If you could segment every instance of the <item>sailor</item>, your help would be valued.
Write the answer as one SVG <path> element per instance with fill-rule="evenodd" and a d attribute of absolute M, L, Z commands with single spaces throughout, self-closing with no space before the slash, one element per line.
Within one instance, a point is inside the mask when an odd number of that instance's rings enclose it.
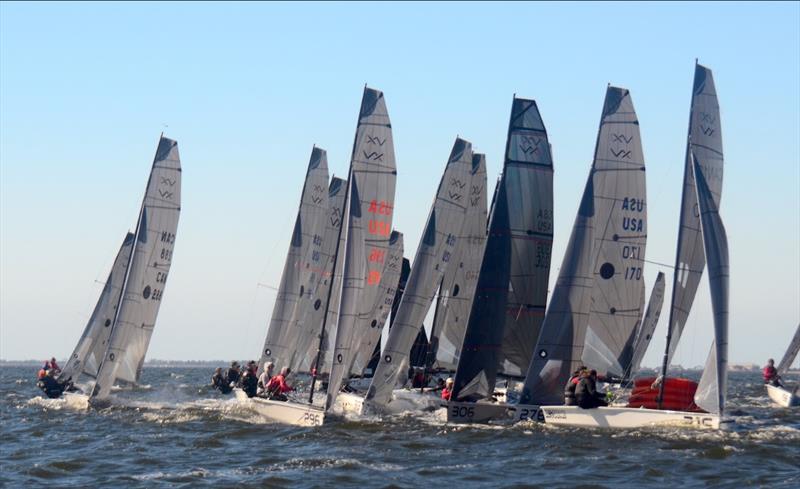
<path fill-rule="evenodd" d="M 225 378 L 222 372 L 222 368 L 217 367 L 214 372 L 211 378 L 211 387 L 215 389 L 222 390 L 222 388 L 225 384 Z"/>
<path fill-rule="evenodd" d="M 285 394 L 293 390 L 293 389 L 286 381 L 287 378 L 291 371 L 289 367 L 283 367 L 280 373 L 270 379 L 266 389 L 270 399 L 282 401 L 286 401 L 288 399 Z"/>
<path fill-rule="evenodd" d="M 417 368 L 415 372 L 414 376 L 412 380 L 412 388 L 423 388 L 426 384 L 425 379 L 425 375 L 423 369 Z"/>
<path fill-rule="evenodd" d="M 37 376 L 37 380 L 40 380 L 44 378 L 47 374 L 47 369 L 43 368 L 42 368 L 38 371 Z"/>
<path fill-rule="evenodd" d="M 239 363 L 235 360 L 231 362 L 231 366 L 228 371 L 225 375 L 225 379 L 228 383 L 228 386 L 232 389 L 238 385 L 239 385 L 239 377 L 241 376 L 239 372 Z"/>
<path fill-rule="evenodd" d="M 55 399 L 60 397 L 66 388 L 63 384 L 59 383 L 55 377 L 55 371 L 51 367 L 43 378 L 37 382 L 37 386 L 47 395 L 47 397 Z"/>
<path fill-rule="evenodd" d="M 604 399 L 604 395 L 597 392 L 596 386 L 597 376 L 596 370 L 587 371 L 583 370 L 581 374 L 581 380 L 577 385 L 575 391 L 575 397 L 577 405 L 584 409 L 590 409 L 602 406 L 607 406 L 607 403 Z"/>
<path fill-rule="evenodd" d="M 51 357 L 49 364 L 49 369 L 54 370 L 56 375 L 60 373 L 62 371 L 61 370 L 56 361 L 56 357 Z"/>
<path fill-rule="evenodd" d="M 575 399 L 575 391 L 577 386 L 580 381 L 582 372 L 586 370 L 586 366 L 581 366 L 576 370 L 570 378 L 565 386 L 564 393 L 564 399 L 565 397 L 564 405 L 571 406 L 576 404 Z"/>
<path fill-rule="evenodd" d="M 774 366 L 774 359 L 769 358 L 767 364 L 763 369 L 763 375 L 764 383 L 772 385 L 776 387 L 783 387 L 780 376 L 778 374 L 777 370 Z"/>
<path fill-rule="evenodd" d="M 244 391 L 248 397 L 253 397 L 256 395 L 257 391 L 258 378 L 257 373 L 257 365 L 255 361 L 251 361 L 247 364 L 247 368 L 241 379 L 241 386 Z"/>
<path fill-rule="evenodd" d="M 259 377 L 257 386 L 258 390 L 257 394 L 260 396 L 266 395 L 267 392 L 266 387 L 273 376 L 274 370 L 274 363 L 270 361 L 264 363 L 263 371 Z"/>
<path fill-rule="evenodd" d="M 445 387 L 442 390 L 441 398 L 444 400 L 449 401 L 451 398 L 453 387 L 454 382 L 453 378 L 448 378 L 445 383 Z"/>
<path fill-rule="evenodd" d="M 440 378 L 437 378 L 436 386 L 429 389 L 428 392 L 437 392 L 442 391 L 445 387 L 445 381 L 443 378 L 439 377 Z"/>

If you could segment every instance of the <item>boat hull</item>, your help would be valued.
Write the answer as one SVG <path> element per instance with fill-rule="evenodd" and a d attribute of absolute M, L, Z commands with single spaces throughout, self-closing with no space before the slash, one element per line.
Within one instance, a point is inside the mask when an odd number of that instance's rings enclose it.
<path fill-rule="evenodd" d="M 248 398 L 245 392 L 240 389 L 234 389 L 235 396 L 239 402 L 260 415 L 275 422 L 289 425 L 300 426 L 321 426 L 324 422 L 325 413 L 323 409 L 316 406 L 305 404 L 300 404 L 287 401 L 277 401 L 259 398 Z"/>
<path fill-rule="evenodd" d="M 330 410 L 337 414 L 347 416 L 359 416 L 363 414 L 364 410 L 364 398 L 357 394 L 342 392 L 337 395 L 335 402 Z"/>
<path fill-rule="evenodd" d="M 778 387 L 772 385 L 766 384 L 767 394 L 774 403 L 782 407 L 795 407 L 800 406 L 800 397 L 795 393 L 784 388 Z"/>
<path fill-rule="evenodd" d="M 503 403 L 463 402 L 452 401 L 443 403 L 446 409 L 447 422 L 452 423 L 466 424 L 475 423 L 486 424 L 494 422 L 499 423 L 512 422 L 514 419 L 515 411 L 512 410 L 513 406 Z"/>
<path fill-rule="evenodd" d="M 591 409 L 585 409 L 575 406 L 541 406 L 541 411 L 546 425 L 571 426 L 618 429 L 627 429 L 648 427 L 664 425 L 685 427 L 718 429 L 720 425 L 720 418 L 718 414 L 648 409 L 642 408 L 612 407 L 602 407 Z"/>

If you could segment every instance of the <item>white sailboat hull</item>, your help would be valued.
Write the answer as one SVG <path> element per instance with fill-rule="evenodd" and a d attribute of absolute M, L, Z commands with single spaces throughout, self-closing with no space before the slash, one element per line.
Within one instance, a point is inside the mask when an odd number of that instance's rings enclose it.
<path fill-rule="evenodd" d="M 546 424 L 560 426 L 573 426 L 618 429 L 630 429 L 665 425 L 683 427 L 720 429 L 720 416 L 715 414 L 638 408 L 616 407 L 602 407 L 591 409 L 583 409 L 577 406 L 541 406 L 541 412 Z"/>
<path fill-rule="evenodd" d="M 437 393 L 429 392 L 420 393 L 419 390 L 398 389 L 393 391 L 391 400 L 387 405 L 377 406 L 365 401 L 361 395 L 352 393 L 339 393 L 332 409 L 335 413 L 347 416 L 359 416 L 365 414 L 398 414 L 406 412 L 423 411 L 431 411 L 440 408 L 443 402 Z"/>
<path fill-rule="evenodd" d="M 767 394 L 774 403 L 782 407 L 795 407 L 800 406 L 800 398 L 797 394 L 784 388 L 778 387 L 768 384 L 766 384 Z"/>
<path fill-rule="evenodd" d="M 364 406 L 364 398 L 358 394 L 342 392 L 338 394 L 334 403 L 330 410 L 337 414 L 345 416 L 359 416 L 363 414 Z"/>
<path fill-rule="evenodd" d="M 301 404 L 285 401 L 277 401 L 259 398 L 248 398 L 245 392 L 238 388 L 233 390 L 237 401 L 262 416 L 278 423 L 297 426 L 321 426 L 324 421 L 325 414 L 323 409 L 316 406 L 305 404 Z"/>

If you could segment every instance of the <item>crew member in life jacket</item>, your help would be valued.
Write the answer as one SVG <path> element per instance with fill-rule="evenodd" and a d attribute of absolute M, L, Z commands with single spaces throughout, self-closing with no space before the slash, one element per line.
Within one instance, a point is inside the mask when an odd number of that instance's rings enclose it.
<path fill-rule="evenodd" d="M 258 388 L 257 395 L 262 396 L 267 396 L 267 386 L 269 382 L 273 376 L 274 370 L 274 363 L 270 361 L 264 363 L 263 371 L 258 380 Z"/>
<path fill-rule="evenodd" d="M 214 372 L 211 378 L 211 387 L 224 392 L 224 388 L 227 387 L 227 383 L 225 381 L 225 377 L 222 372 L 222 368 L 217 367 Z"/>
<path fill-rule="evenodd" d="M 447 401 L 451 400 L 452 393 L 454 381 L 453 378 L 448 378 L 445 383 L 445 387 L 442 390 L 441 398 Z"/>
<path fill-rule="evenodd" d="M 230 368 L 227 369 L 226 374 L 226 381 L 228 385 L 228 390 L 222 392 L 226 393 L 231 391 L 235 387 L 239 384 L 240 378 L 240 370 L 239 365 L 237 361 L 232 361 Z"/>
<path fill-rule="evenodd" d="M 291 371 L 289 367 L 283 367 L 278 375 L 271 378 L 266 388 L 269 398 L 273 400 L 285 401 L 288 399 L 285 394 L 293 390 L 293 388 L 288 384 L 286 380 Z"/>
<path fill-rule="evenodd" d="M 568 381 L 565 386 L 564 391 L 564 395 L 565 399 L 564 404 L 568 406 L 576 405 L 575 392 L 577 386 L 581 379 L 581 374 L 586 370 L 586 366 L 580 366 L 573 374 Z"/>
<path fill-rule="evenodd" d="M 257 393 L 258 378 L 257 373 L 257 365 L 255 361 L 249 361 L 247 367 L 241 379 L 241 387 L 248 397 L 255 397 Z"/>
<path fill-rule="evenodd" d="M 585 370 L 581 373 L 581 380 L 577 385 L 575 391 L 575 397 L 577 405 L 585 410 L 608 405 L 605 399 L 605 395 L 598 393 L 596 388 L 597 374 L 596 370 L 589 371 Z"/>
<path fill-rule="evenodd" d="M 780 376 L 778 374 L 777 370 L 774 366 L 774 359 L 769 358 L 767 364 L 763 369 L 763 375 L 764 383 L 772 385 L 776 387 L 783 387 Z"/>
<path fill-rule="evenodd" d="M 70 386 L 66 383 L 60 383 L 55 376 L 55 370 L 51 368 L 47 371 L 46 375 L 37 382 L 37 386 L 50 398 L 55 399 L 60 397 Z"/>

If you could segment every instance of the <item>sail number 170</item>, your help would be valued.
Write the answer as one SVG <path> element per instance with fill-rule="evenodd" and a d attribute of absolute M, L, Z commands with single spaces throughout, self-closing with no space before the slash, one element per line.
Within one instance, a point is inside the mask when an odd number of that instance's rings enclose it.
<path fill-rule="evenodd" d="M 624 276 L 626 280 L 641 280 L 642 274 L 642 267 L 627 267 L 625 270 Z"/>

